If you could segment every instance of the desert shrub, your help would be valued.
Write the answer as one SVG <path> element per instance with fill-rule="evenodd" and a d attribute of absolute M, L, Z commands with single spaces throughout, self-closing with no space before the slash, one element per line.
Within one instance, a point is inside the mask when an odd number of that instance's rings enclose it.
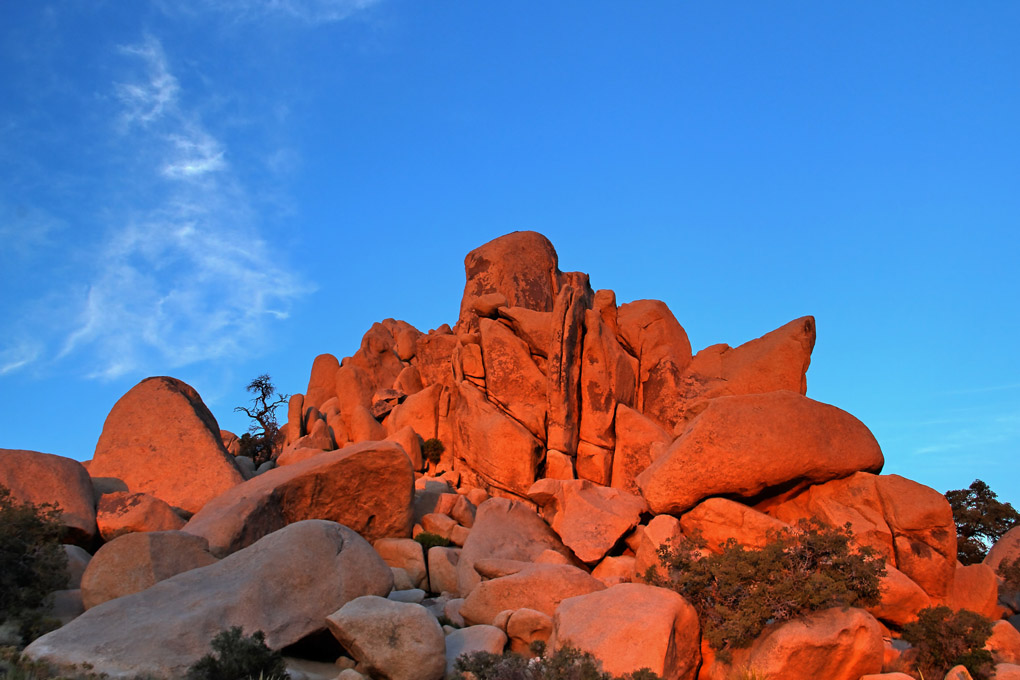
<path fill-rule="evenodd" d="M 477 652 L 461 655 L 455 662 L 455 678 L 462 680 L 471 676 L 476 680 L 662 680 L 657 674 L 645 668 L 615 678 L 602 670 L 600 662 L 592 654 L 569 647 L 563 647 L 551 655 L 545 653 L 544 645 L 533 646 L 532 651 L 540 655 L 530 660 L 510 651 L 500 655 L 484 652 Z"/>
<path fill-rule="evenodd" d="M 64 588 L 67 581 L 67 556 L 61 544 L 63 529 L 60 522 L 61 511 L 58 506 L 51 504 L 36 505 L 14 499 L 9 489 L 0 484 L 0 624 L 17 618 L 22 624 L 22 634 L 29 638 L 39 631 L 35 630 L 44 620 L 39 610 L 53 591 Z"/>
<path fill-rule="evenodd" d="M 957 530 L 957 541 L 958 559 L 965 565 L 981 562 L 990 548 L 999 538 L 1020 521 L 1020 514 L 1008 503 L 997 501 L 997 495 L 982 480 L 975 480 L 968 489 L 950 490 L 945 495 L 951 506 Z"/>
<path fill-rule="evenodd" d="M 452 544 L 449 539 L 437 534 L 422 531 L 413 539 L 421 544 L 426 557 L 430 548 L 435 547 L 447 547 Z"/>
<path fill-rule="evenodd" d="M 965 610 L 955 611 L 944 605 L 921 609 L 916 621 L 906 624 L 902 630 L 902 638 L 913 645 L 917 668 L 925 677 L 942 678 L 955 665 L 964 665 L 975 680 L 983 680 L 991 676 L 992 664 L 991 653 L 983 648 L 992 631 L 992 622 L 979 614 Z"/>
<path fill-rule="evenodd" d="M 665 544 L 659 548 L 659 559 L 666 572 L 664 577 L 651 567 L 645 577 L 650 582 L 673 589 L 690 601 L 699 614 L 705 638 L 724 661 L 729 659 L 731 649 L 749 646 L 768 623 L 785 621 L 814 611 L 837 606 L 867 606 L 880 600 L 879 580 L 886 570 L 884 562 L 873 549 L 854 545 L 850 525 L 836 529 L 812 520 L 802 522 L 795 528 L 772 534 L 768 543 L 761 549 L 748 549 L 731 540 L 721 547 L 721 554 L 704 554 L 701 537 L 687 537 L 677 545 Z"/>
<path fill-rule="evenodd" d="M 431 438 L 424 441 L 422 445 L 421 450 L 423 457 L 434 465 L 438 465 L 440 461 L 442 453 L 445 451 L 445 447 L 439 438 Z"/>
<path fill-rule="evenodd" d="M 260 630 L 249 636 L 244 636 L 242 628 L 235 626 L 216 635 L 211 642 L 213 653 L 205 656 L 188 669 L 186 680 L 215 680 L 284 679 L 288 678 L 281 652 L 271 650 L 266 646 L 264 633 Z"/>
<path fill-rule="evenodd" d="M 7 680 L 105 680 L 108 676 L 104 673 L 97 673 L 90 664 L 74 665 L 57 673 L 48 663 L 30 659 L 13 647 L 0 647 L 0 678 Z M 147 680 L 140 676 L 134 680 Z"/>

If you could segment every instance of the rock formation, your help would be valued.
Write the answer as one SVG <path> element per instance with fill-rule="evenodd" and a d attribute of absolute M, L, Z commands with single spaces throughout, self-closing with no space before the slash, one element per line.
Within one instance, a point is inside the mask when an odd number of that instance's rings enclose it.
<path fill-rule="evenodd" d="M 803 316 L 736 348 L 718 344 L 693 353 L 686 332 L 664 302 L 644 299 L 618 305 L 612 290 L 593 290 L 585 273 L 559 271 L 557 254 L 545 236 L 518 231 L 478 247 L 465 258 L 466 281 L 457 322 L 424 332 L 391 318 L 372 325 L 352 356 L 324 353 L 313 359 L 306 392 L 291 397 L 274 470 L 234 461 L 236 436 L 222 432 L 194 389 L 173 378 L 148 378 L 123 396 L 108 417 L 87 476 L 77 462 L 26 452 L 0 452 L 0 481 L 28 500 L 61 502 L 71 535 L 96 541 L 96 486 L 100 532 L 107 543 L 88 566 L 82 586 L 91 608 L 77 620 L 28 647 L 29 656 L 63 664 L 87 662 L 117 678 L 138 672 L 176 674 L 204 652 L 213 634 L 231 625 L 265 629 L 271 647 L 321 645 L 327 626 L 344 645 L 341 678 L 440 678 L 462 650 L 526 651 L 534 640 L 591 651 L 615 675 L 647 666 L 666 679 L 724 680 L 741 663 L 787 679 L 878 677 L 888 665 L 882 642 L 931 603 L 974 608 L 994 616 L 1007 616 L 992 569 L 1006 556 L 1016 557 L 1020 533 L 1011 532 L 985 565 L 957 567 L 952 513 L 941 494 L 902 477 L 880 474 L 884 460 L 878 443 L 864 424 L 840 409 L 808 398 L 806 375 L 816 337 L 814 319 Z M 887 563 L 881 603 L 864 609 L 828 610 L 770 627 L 728 664 L 713 656 L 691 604 L 674 592 L 643 582 L 659 568 L 658 548 L 700 534 L 710 554 L 727 542 L 755 549 L 800 520 L 813 518 L 837 527 L 849 523 L 858 544 L 873 548 Z M 1003 668 L 1017 660 L 1019 644 L 1002 628 L 996 642 Z M 450 543 L 422 548 L 424 530 Z M 443 453 L 430 458 L 426 441 L 440 439 Z"/>

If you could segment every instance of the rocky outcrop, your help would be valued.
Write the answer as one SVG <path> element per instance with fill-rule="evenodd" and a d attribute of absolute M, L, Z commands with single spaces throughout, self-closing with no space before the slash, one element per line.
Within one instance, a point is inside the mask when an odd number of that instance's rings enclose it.
<path fill-rule="evenodd" d="M 95 496 L 88 471 L 77 461 L 57 455 L 23 450 L 0 449 L 0 484 L 10 490 L 13 499 L 21 503 L 30 503 L 34 505 L 51 504 L 58 505 L 61 512 L 60 521 L 65 531 L 64 541 L 89 547 L 97 535 Z"/>
<path fill-rule="evenodd" d="M 189 513 L 195 513 L 210 500 L 244 480 L 223 445 L 216 420 L 193 388 L 180 380 L 168 377 L 153 377 L 142 381 L 117 401 L 106 420 L 89 469 L 91 477 L 112 477 L 122 480 L 130 491 L 147 493 Z"/>
<path fill-rule="evenodd" d="M 418 604 L 395 602 L 382 597 L 367 595 L 352 600 L 326 618 L 330 630 L 343 646 L 372 676 L 392 680 L 438 680 L 443 677 L 446 666 L 446 647 L 443 632 L 437 620 L 425 608 Z"/>
<path fill-rule="evenodd" d="M 392 574 L 370 545 L 354 532 L 334 522 L 312 520 L 295 523 L 210 566 L 184 572 L 137 593 L 103 603 L 92 608 L 67 625 L 36 640 L 24 651 L 29 657 L 63 667 L 87 663 L 113 678 L 130 678 L 147 674 L 160 678 L 182 677 L 189 666 L 208 653 L 210 640 L 221 631 L 237 625 L 248 631 L 263 630 L 269 647 L 278 650 L 326 627 L 324 618 L 354 598 L 367 594 L 384 595 L 392 588 Z"/>
<path fill-rule="evenodd" d="M 872 434 L 859 420 L 841 410 L 788 391 L 715 398 L 690 424 L 685 432 L 653 464 L 637 477 L 637 482 L 652 511 L 682 513 L 709 496 L 725 494 L 751 498 L 769 489 L 799 481 L 821 482 L 849 475 L 861 470 L 878 472 L 884 463 L 882 453 Z"/>
<path fill-rule="evenodd" d="M 188 522 L 183 530 L 207 539 L 212 553 L 221 556 L 230 554 L 291 523 L 306 519 L 327 519 L 345 524 L 368 540 L 390 537 L 409 537 L 411 530 L 411 504 L 413 493 L 413 472 L 408 458 L 400 446 L 391 442 L 365 442 L 337 451 L 323 453 L 300 462 L 271 470 L 219 496 Z"/>
<path fill-rule="evenodd" d="M 471 624 L 492 624 L 498 614 L 506 610 L 524 607 L 552 616 L 560 603 L 564 599 L 605 589 L 605 585 L 582 569 L 570 565 L 532 564 L 515 573 L 483 581 L 468 594 L 460 611 L 465 621 Z"/>

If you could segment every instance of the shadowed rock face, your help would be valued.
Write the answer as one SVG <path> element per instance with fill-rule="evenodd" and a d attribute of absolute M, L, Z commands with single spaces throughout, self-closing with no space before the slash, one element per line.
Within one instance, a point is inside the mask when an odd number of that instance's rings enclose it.
<path fill-rule="evenodd" d="M 147 493 L 189 513 L 197 512 L 206 502 L 244 480 L 223 445 L 216 420 L 193 388 L 180 380 L 168 377 L 154 377 L 144 380 L 119 399 L 106 419 L 89 471 L 92 476 L 117 478 L 126 483 L 130 491 Z"/>
<path fill-rule="evenodd" d="M 391 571 L 365 540 L 346 527 L 320 519 L 295 523 L 210 566 L 181 573 L 140 592 L 103 603 L 91 609 L 67 625 L 34 641 L 24 652 L 30 657 L 60 666 L 88 663 L 112 678 L 130 678 L 147 674 L 168 679 L 183 677 L 186 669 L 209 651 L 209 642 L 216 634 L 232 626 L 240 626 L 246 631 L 264 630 L 267 645 L 277 650 L 325 627 L 325 617 L 358 596 L 388 594 L 393 584 Z"/>

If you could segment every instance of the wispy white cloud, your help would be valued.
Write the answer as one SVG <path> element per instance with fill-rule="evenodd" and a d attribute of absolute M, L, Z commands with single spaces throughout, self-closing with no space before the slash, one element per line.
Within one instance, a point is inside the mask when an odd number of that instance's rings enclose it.
<path fill-rule="evenodd" d="M 89 377 L 114 378 L 135 371 L 171 368 L 211 359 L 244 356 L 256 351 L 270 321 L 286 318 L 292 301 L 308 290 L 298 277 L 278 264 L 279 259 L 258 232 L 258 222 L 251 207 L 248 190 L 228 164 L 228 149 L 204 124 L 199 115 L 182 104 L 181 87 L 158 40 L 151 38 L 121 51 L 143 66 L 140 78 L 116 84 L 123 141 L 151 163 L 147 177 L 136 178 L 150 189 L 138 195 L 157 197 L 113 217 L 113 224 L 94 256 L 97 266 L 82 289 L 74 325 L 62 340 L 58 358 L 82 355 L 90 364 Z"/>
<path fill-rule="evenodd" d="M 0 375 L 4 375 L 15 372 L 27 366 L 36 360 L 41 353 L 41 349 L 37 344 L 24 342 L 5 349 L 0 349 Z"/>
<path fill-rule="evenodd" d="M 164 10 L 169 13 L 188 11 L 195 13 L 205 10 L 212 9 L 233 19 L 242 20 L 259 20 L 269 18 L 286 18 L 296 20 L 305 24 L 314 25 L 333 23 L 345 20 L 358 13 L 382 2 L 382 0 L 177 0 L 173 2 L 164 1 L 160 3 Z"/>

